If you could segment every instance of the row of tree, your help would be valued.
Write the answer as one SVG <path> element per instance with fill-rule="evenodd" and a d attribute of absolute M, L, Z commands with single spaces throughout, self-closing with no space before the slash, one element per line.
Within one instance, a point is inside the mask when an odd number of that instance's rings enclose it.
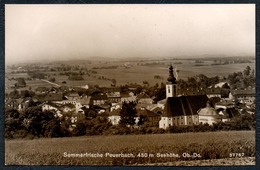
<path fill-rule="evenodd" d="M 250 87 L 255 87 L 255 73 L 254 69 L 251 69 L 251 67 L 247 66 L 243 72 L 234 72 L 234 73 L 229 75 L 228 78 L 230 85 L 232 88 L 233 89 L 244 89 Z"/>

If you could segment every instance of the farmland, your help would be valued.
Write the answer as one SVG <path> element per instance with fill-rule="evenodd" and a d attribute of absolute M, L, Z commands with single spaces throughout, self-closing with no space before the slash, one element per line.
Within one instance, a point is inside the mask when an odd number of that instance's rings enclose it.
<path fill-rule="evenodd" d="M 198 64 L 196 59 L 179 59 L 177 60 L 153 60 L 121 61 L 122 60 L 109 61 L 103 60 L 105 61 L 63 61 L 56 63 L 42 63 L 38 66 L 47 66 L 51 68 L 60 65 L 67 65 L 76 66 L 97 72 L 89 75 L 83 75 L 83 80 L 75 81 L 68 79 L 68 76 L 64 75 L 60 75 L 61 71 L 57 71 L 53 72 L 52 71 L 44 72 L 48 75 L 56 79 L 55 83 L 60 85 L 75 86 L 95 85 L 104 86 L 111 86 L 111 79 L 115 79 L 117 85 L 122 85 L 130 83 L 135 83 L 142 84 L 145 80 L 151 85 L 163 83 L 165 83 L 168 75 L 168 66 L 171 62 L 178 71 L 178 79 L 184 79 L 201 74 L 203 74 L 209 77 L 218 76 L 221 78 L 224 76 L 226 77 L 230 74 L 234 72 L 242 71 L 248 66 L 255 70 L 255 60 L 250 59 L 249 62 L 243 63 L 215 64 L 217 63 L 214 59 L 200 60 Z M 29 76 L 25 73 L 11 73 L 11 70 L 6 69 L 6 79 L 5 83 L 7 92 L 11 91 L 10 86 L 16 82 L 7 79 L 21 77 L 28 78 Z M 26 80 L 27 88 L 30 87 L 34 89 L 39 86 L 52 86 L 47 83 L 40 80 Z M 160 76 L 160 79 L 154 79 L 155 75 Z M 67 84 L 63 84 L 64 80 Z"/>
<path fill-rule="evenodd" d="M 185 166 L 193 165 L 236 165 L 233 161 L 240 162 L 240 166 L 249 163 L 254 165 L 255 149 L 255 131 L 229 131 L 227 132 L 215 132 L 193 133 L 171 134 L 142 135 L 102 136 L 87 136 L 67 138 L 44 138 L 29 140 L 22 139 L 12 140 L 6 140 L 5 145 L 5 160 L 6 165 L 134 165 L 187 165 Z M 111 157 L 106 153 L 115 154 L 118 156 L 127 155 L 131 157 Z M 231 153 L 240 153 L 240 156 L 233 156 L 230 158 Z M 241 160 L 249 161 L 241 163 Z M 219 163 L 214 164 L 214 160 Z M 186 155 L 192 155 L 191 157 Z"/>

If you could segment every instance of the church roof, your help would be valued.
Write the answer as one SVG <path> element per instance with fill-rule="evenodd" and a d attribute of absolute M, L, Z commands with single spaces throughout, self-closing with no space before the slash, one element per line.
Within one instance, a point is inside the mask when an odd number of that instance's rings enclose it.
<path fill-rule="evenodd" d="M 205 95 L 198 95 L 196 96 L 188 96 L 172 97 L 168 97 L 166 103 L 164 110 L 163 117 L 172 117 L 177 116 L 192 115 L 196 115 L 198 114 L 197 111 L 202 108 L 206 107 L 206 104 L 208 100 L 208 97 Z"/>

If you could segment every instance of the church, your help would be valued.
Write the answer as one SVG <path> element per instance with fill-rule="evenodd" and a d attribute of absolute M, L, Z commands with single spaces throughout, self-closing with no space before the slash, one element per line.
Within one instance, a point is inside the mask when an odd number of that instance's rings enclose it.
<path fill-rule="evenodd" d="M 169 68 L 169 76 L 167 80 L 166 87 L 166 101 L 163 113 L 162 114 L 161 119 L 159 122 L 159 128 L 161 128 L 165 129 L 171 126 L 177 126 L 194 125 L 198 125 L 200 121 L 199 122 L 199 117 L 198 112 L 201 108 L 205 108 L 208 98 L 206 95 L 184 96 L 178 96 L 177 93 L 177 84 L 176 79 L 173 74 L 174 70 L 172 64 Z"/>

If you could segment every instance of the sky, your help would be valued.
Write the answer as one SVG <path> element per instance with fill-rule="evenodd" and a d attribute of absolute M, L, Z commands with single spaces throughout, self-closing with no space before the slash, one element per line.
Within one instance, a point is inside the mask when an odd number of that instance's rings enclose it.
<path fill-rule="evenodd" d="M 19 5 L 5 5 L 5 60 L 7 64 L 9 63 L 48 60 L 46 61 L 80 59 L 89 59 L 97 57 L 118 58 L 155 58 L 207 55 L 226 55 L 224 56 L 248 55 L 255 56 L 255 4 L 199 4 L 147 5 L 149 4 L 141 5 Z"/>

